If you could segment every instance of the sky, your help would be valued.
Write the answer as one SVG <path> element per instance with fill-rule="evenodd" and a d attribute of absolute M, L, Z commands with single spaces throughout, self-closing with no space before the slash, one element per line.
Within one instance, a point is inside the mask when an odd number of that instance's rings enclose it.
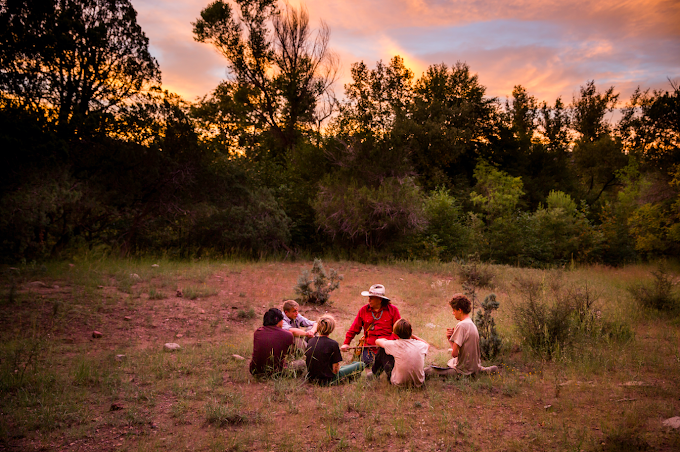
<path fill-rule="evenodd" d="M 636 87 L 670 90 L 669 78 L 680 83 L 680 0 L 575 0 L 567 1 L 545 0 L 307 0 L 304 4 L 315 29 L 324 21 L 331 29 L 330 47 L 340 58 L 339 78 L 334 91 L 340 96 L 344 91 L 343 85 L 350 81 L 351 64 L 362 61 L 371 69 L 379 59 L 386 62 L 399 54 L 418 79 L 430 64 L 465 62 L 487 89 L 487 95 L 504 99 L 511 96 L 514 85 L 521 85 L 538 100 L 553 104 L 559 96 L 567 105 L 589 80 L 594 80 L 600 92 L 614 86 L 624 104 Z M 194 41 L 191 22 L 195 21 L 211 0 L 130 0 L 138 13 L 138 22 L 150 40 L 150 51 L 159 62 L 163 79 L 163 87 L 191 101 L 210 93 L 226 75 L 226 61 L 212 46 Z M 292 6 L 299 7 L 300 0 L 288 0 Z"/>

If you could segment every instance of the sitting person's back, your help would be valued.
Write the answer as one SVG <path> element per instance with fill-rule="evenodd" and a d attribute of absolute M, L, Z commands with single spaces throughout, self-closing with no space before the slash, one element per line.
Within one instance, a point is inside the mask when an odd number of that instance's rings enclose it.
<path fill-rule="evenodd" d="M 254 332 L 253 351 L 252 358 L 250 364 L 250 372 L 254 375 L 269 375 L 280 372 L 284 369 L 285 357 L 289 352 L 290 347 L 293 345 L 293 335 L 289 332 L 282 329 L 283 319 L 283 314 L 279 309 L 271 308 L 264 314 L 263 325 Z"/>
<path fill-rule="evenodd" d="M 341 367 L 340 364 L 342 357 L 339 345 L 336 341 L 327 337 L 335 329 L 335 321 L 333 317 L 329 315 L 323 315 L 317 323 L 317 330 L 318 336 L 308 339 L 306 353 L 307 377 L 309 381 L 319 384 L 332 384 L 337 383 L 348 377 L 358 376 L 365 366 L 364 362 L 358 362 Z"/>
<path fill-rule="evenodd" d="M 397 340 L 379 339 L 376 340 L 376 345 L 384 348 L 386 353 L 393 356 L 395 361 L 394 367 L 391 373 L 390 382 L 395 385 L 404 386 L 421 386 L 425 380 L 424 365 L 424 360 L 429 348 L 429 344 L 416 336 L 412 335 L 412 328 L 410 323 L 406 319 L 402 318 L 395 323 L 393 331 L 398 338 Z"/>

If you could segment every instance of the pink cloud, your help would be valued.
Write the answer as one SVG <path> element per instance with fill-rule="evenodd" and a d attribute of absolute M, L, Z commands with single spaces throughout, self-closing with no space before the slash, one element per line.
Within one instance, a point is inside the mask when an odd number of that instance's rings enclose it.
<path fill-rule="evenodd" d="M 310 0 L 305 2 L 314 26 L 324 20 L 331 28 L 331 46 L 341 58 L 341 71 L 336 93 L 342 94 L 352 63 L 364 60 L 370 68 L 380 59 L 387 61 L 396 54 L 401 55 L 417 77 L 431 64 L 444 62 L 451 65 L 459 60 L 467 62 L 491 95 L 503 98 L 510 94 L 514 85 L 521 84 L 538 99 L 553 102 L 559 95 L 567 102 L 587 80 L 595 79 L 597 86 L 615 84 L 625 99 L 639 83 L 642 87 L 667 88 L 666 77 L 679 77 L 680 71 L 680 2 L 673 0 L 586 1 L 472 0 Z M 207 94 L 226 76 L 226 61 L 209 46 L 193 41 L 191 24 L 210 0 L 131 0 L 139 13 L 138 20 L 150 39 L 152 50 L 160 63 L 165 87 L 190 99 Z M 441 34 L 426 39 L 421 36 L 441 29 Z M 300 0 L 290 0 L 291 5 L 299 6 Z"/>

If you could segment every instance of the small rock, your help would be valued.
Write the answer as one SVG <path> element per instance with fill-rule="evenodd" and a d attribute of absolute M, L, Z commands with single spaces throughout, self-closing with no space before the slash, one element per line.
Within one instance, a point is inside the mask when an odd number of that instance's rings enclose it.
<path fill-rule="evenodd" d="M 670 418 L 663 421 L 662 424 L 667 427 L 670 427 L 674 429 L 679 429 L 680 427 L 680 416 L 675 416 L 677 417 Z"/>
<path fill-rule="evenodd" d="M 126 355 L 122 354 L 119 354 L 115 356 L 115 359 L 118 361 L 122 361 L 126 359 Z"/>
<path fill-rule="evenodd" d="M 179 338 L 183 337 L 183 334 L 179 333 L 177 335 L 176 333 L 176 338 Z"/>
<path fill-rule="evenodd" d="M 548 409 L 552 408 L 552 405 L 548 404 L 549 405 L 545 405 L 544 408 L 546 410 L 550 410 Z"/>
<path fill-rule="evenodd" d="M 153 268 L 157 268 L 160 266 L 157 264 L 152 264 L 151 268 L 152 267 Z"/>
<path fill-rule="evenodd" d="M 164 349 L 167 351 L 173 351 L 180 350 L 181 348 L 179 344 L 175 343 L 167 343 L 165 344 L 164 345 Z"/>
<path fill-rule="evenodd" d="M 207 312 L 203 309 L 201 309 L 200 312 L 201 314 L 205 314 Z"/>
<path fill-rule="evenodd" d="M 61 287 L 58 285 L 53 285 L 54 290 L 55 289 L 59 289 Z"/>
<path fill-rule="evenodd" d="M 176 296 L 180 298 L 183 297 L 183 294 L 181 289 L 177 289 Z"/>
<path fill-rule="evenodd" d="M 152 421 L 150 422 L 149 423 L 151 429 L 156 429 L 158 428 L 158 424 Z"/>
<path fill-rule="evenodd" d="M 130 278 L 136 280 L 137 280 L 141 279 L 139 275 L 135 273 L 131 273 L 133 274 L 130 274 Z"/>
<path fill-rule="evenodd" d="M 425 326 L 428 328 L 433 329 L 437 326 L 436 325 L 432 323 L 427 323 Z"/>
<path fill-rule="evenodd" d="M 92 333 L 92 337 L 95 338 L 99 338 L 103 337 L 103 334 L 101 332 L 97 331 L 93 331 Z"/>
<path fill-rule="evenodd" d="M 232 357 L 235 360 L 239 361 L 243 361 L 247 358 L 245 358 L 237 354 L 233 354 Z"/>
<path fill-rule="evenodd" d="M 110 409 L 110 411 L 114 411 L 123 410 L 124 408 L 124 406 L 120 403 L 112 403 Z"/>
<path fill-rule="evenodd" d="M 130 316 L 126 316 L 122 319 L 126 321 L 131 321 L 132 319 L 132 317 Z"/>
<path fill-rule="evenodd" d="M 44 282 L 40 281 L 35 281 L 28 283 L 29 286 L 40 287 L 47 287 L 47 286 Z"/>
<path fill-rule="evenodd" d="M 98 285 L 98 287 L 97 285 L 98 289 L 102 289 L 105 287 L 102 285 Z"/>

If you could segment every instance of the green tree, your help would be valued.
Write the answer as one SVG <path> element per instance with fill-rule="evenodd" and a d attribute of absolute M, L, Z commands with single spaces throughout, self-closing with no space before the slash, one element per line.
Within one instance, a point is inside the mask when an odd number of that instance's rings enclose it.
<path fill-rule="evenodd" d="M 477 74 L 473 74 L 467 64 L 460 62 L 450 67 L 445 64 L 432 65 L 415 84 L 413 102 L 407 119 L 400 124 L 397 133 L 405 137 L 405 141 L 411 150 L 411 158 L 422 185 L 429 190 L 441 185 L 450 187 L 459 176 L 464 179 L 471 178 L 476 159 L 485 153 L 498 134 L 497 127 L 500 121 L 497 112 L 497 99 L 485 97 L 486 88 L 480 84 Z"/>
<path fill-rule="evenodd" d="M 259 148 L 246 147 L 246 150 L 258 150 L 285 161 L 286 152 L 300 141 L 302 133 L 310 131 L 328 112 L 320 113 L 319 104 L 329 93 L 337 70 L 337 59 L 329 48 L 330 30 L 324 23 L 314 38 L 305 8 L 298 10 L 288 5 L 284 11 L 279 10 L 275 0 L 236 0 L 229 2 L 217 0 L 203 10 L 199 19 L 193 23 L 195 40 L 212 44 L 226 59 L 230 77 L 218 86 L 210 98 L 204 100 L 203 116 L 219 128 L 230 146 L 226 151 L 237 150 L 254 142 L 265 144 Z"/>
<path fill-rule="evenodd" d="M 593 80 L 586 82 L 586 86 L 581 86 L 579 98 L 574 96 L 571 108 L 571 124 L 573 128 L 580 136 L 582 141 L 587 141 L 592 142 L 597 140 L 602 136 L 610 133 L 612 128 L 604 116 L 609 112 L 613 111 L 620 95 L 614 93 L 614 87 L 611 87 L 603 93 L 598 92 Z"/>
<path fill-rule="evenodd" d="M 616 172 L 627 164 L 628 159 L 624 152 L 621 140 L 612 135 L 612 127 L 604 116 L 615 108 L 619 95 L 614 93 L 614 86 L 603 93 L 598 92 L 593 81 L 589 81 L 585 87 L 581 87 L 580 96 L 574 98 L 571 109 L 571 123 L 573 128 L 579 135 L 573 150 L 573 159 L 575 167 L 580 176 L 584 199 L 591 203 L 597 202 L 605 191 L 617 185 Z"/>
<path fill-rule="evenodd" d="M 513 100 L 512 104 L 506 103 L 506 109 L 510 116 L 513 131 L 519 144 L 520 151 L 524 154 L 528 155 L 537 125 L 538 106 L 535 98 L 527 93 L 525 88 L 520 85 L 516 85 L 513 90 L 512 94 Z"/>
<path fill-rule="evenodd" d="M 15 100 L 23 107 L 34 109 L 47 107 L 63 135 L 76 132 L 81 136 L 95 130 L 107 129 L 101 115 L 114 114 L 150 84 L 161 82 L 157 61 L 149 53 L 148 40 L 136 21 L 136 12 L 128 0 L 6 0 L 0 8 L 0 87 L 3 95 Z"/>
<path fill-rule="evenodd" d="M 623 138 L 626 150 L 637 155 L 642 162 L 657 171 L 663 172 L 680 162 L 680 84 L 671 82 L 671 91 L 656 90 L 651 94 L 649 90 L 641 91 L 639 87 L 633 94 L 630 101 L 622 111 L 623 115 L 617 129 Z"/>
<path fill-rule="evenodd" d="M 474 172 L 474 176 L 477 182 L 471 195 L 471 199 L 474 204 L 480 207 L 487 220 L 492 221 L 497 218 L 506 216 L 513 212 L 519 202 L 520 197 L 524 194 L 522 181 L 520 177 L 513 177 L 489 164 L 483 160 L 479 160 Z"/>
<path fill-rule="evenodd" d="M 369 69 L 364 62 L 354 63 L 351 69 L 352 82 L 345 86 L 346 101 L 342 104 L 339 115 L 332 129 L 336 135 L 344 139 L 351 137 L 364 137 L 371 136 L 377 139 L 382 139 L 391 134 L 395 123 L 407 113 L 413 94 L 413 72 L 404 66 L 404 60 L 399 56 L 394 56 L 387 65 L 381 61 L 377 62 L 375 69 Z"/>

